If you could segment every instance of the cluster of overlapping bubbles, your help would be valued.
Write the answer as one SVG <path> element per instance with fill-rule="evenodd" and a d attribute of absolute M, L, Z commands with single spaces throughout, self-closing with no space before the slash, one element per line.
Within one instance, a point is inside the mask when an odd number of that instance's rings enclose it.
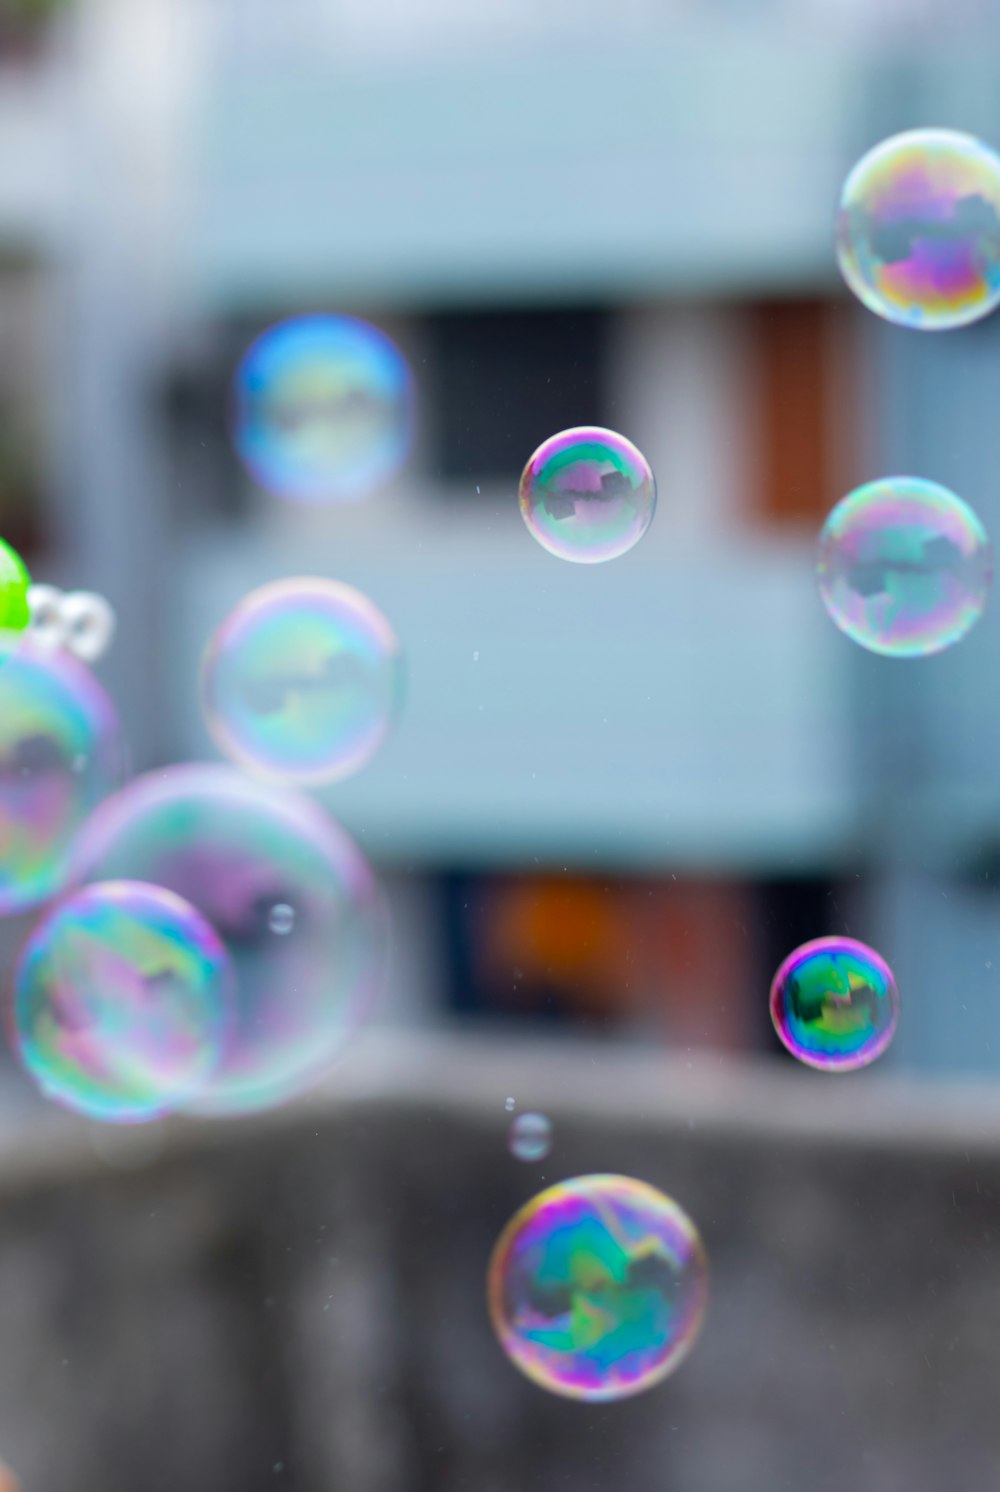
<path fill-rule="evenodd" d="M 376 879 L 358 847 L 307 790 L 335 782 L 364 767 L 387 737 L 402 701 L 402 654 L 392 626 L 374 602 L 337 577 L 282 577 L 243 598 L 207 642 L 200 681 L 204 719 L 227 764 L 183 764 L 127 781 L 115 707 L 87 665 L 107 641 L 108 619 L 94 603 L 35 588 L 15 553 L 0 545 L 0 913 L 36 916 L 16 964 L 7 1023 L 13 1049 L 45 1095 L 93 1119 L 131 1124 L 179 1110 L 236 1115 L 282 1103 L 328 1072 L 370 1007 L 383 976 L 387 922 Z M 498 1338 L 511 1360 L 538 1384 L 572 1398 L 616 1399 L 653 1385 L 681 1362 L 699 1333 L 708 1297 L 706 1256 L 694 1224 L 674 1201 L 637 1179 L 599 1175 L 559 1182 L 526 1204 L 501 1234 L 489 1271 L 489 1307 Z M 383 332 L 345 315 L 297 317 L 260 335 L 240 363 L 233 388 L 233 444 L 252 479 L 280 499 L 314 505 L 356 501 L 395 477 L 408 457 L 415 423 L 414 381 L 403 354 Z M 868 153 L 847 178 L 836 222 L 836 253 L 848 285 L 869 309 L 898 324 L 930 332 L 969 324 L 1000 303 L 1000 159 L 982 143 L 951 131 L 922 130 L 895 137 Z M 898 659 L 932 654 L 959 642 L 983 611 L 992 578 L 992 551 L 982 523 L 963 498 L 917 475 L 877 475 L 834 507 L 820 534 L 817 574 L 821 599 L 839 629 L 869 651 Z M 594 425 L 554 433 L 526 460 L 518 496 L 526 529 L 549 555 L 587 565 L 622 558 L 640 542 L 654 519 L 658 491 L 648 460 L 626 436 Z M 804 1065 L 832 1072 L 863 1068 L 889 1047 L 900 1012 L 899 992 L 878 952 L 849 937 L 824 937 L 791 952 L 771 984 L 770 1011 L 780 1040 Z M 545 1115 L 525 1114 L 514 1121 L 509 1144 L 517 1159 L 536 1162 L 550 1155 L 553 1131 Z"/>

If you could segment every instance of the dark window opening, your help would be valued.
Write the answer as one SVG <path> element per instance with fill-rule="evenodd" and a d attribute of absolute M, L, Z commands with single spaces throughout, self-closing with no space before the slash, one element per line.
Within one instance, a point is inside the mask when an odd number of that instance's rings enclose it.
<path fill-rule="evenodd" d="M 533 450 L 549 435 L 576 424 L 608 424 L 607 352 L 610 318 L 604 310 L 586 308 L 577 310 L 442 312 L 427 319 L 429 362 L 434 381 L 430 460 L 431 474 L 446 481 L 473 482 L 516 479 Z"/>

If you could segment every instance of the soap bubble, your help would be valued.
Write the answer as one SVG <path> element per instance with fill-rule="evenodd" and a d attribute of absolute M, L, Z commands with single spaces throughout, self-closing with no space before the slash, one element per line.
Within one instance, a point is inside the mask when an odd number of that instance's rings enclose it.
<path fill-rule="evenodd" d="M 361 852 L 318 804 L 291 791 L 258 784 L 224 765 L 182 765 L 136 778 L 103 805 L 83 829 L 74 859 L 74 872 L 82 879 L 132 878 L 152 882 L 175 891 L 197 908 L 224 941 L 236 972 L 237 1026 L 221 1067 L 197 1101 L 198 1110 L 220 1114 L 247 1112 L 279 1105 L 323 1076 L 361 1023 L 382 980 L 387 943 L 385 908 L 377 884 Z M 275 906 L 294 908 L 294 926 L 286 935 L 275 936 L 270 924 Z"/>
<path fill-rule="evenodd" d="M 67 594 L 61 599 L 61 614 L 66 633 L 66 644 L 77 657 L 88 663 L 96 662 L 108 651 L 116 630 L 117 621 L 113 608 L 105 598 L 97 593 L 80 591 Z"/>
<path fill-rule="evenodd" d="M 34 584 L 29 587 L 28 600 L 30 615 L 30 640 L 39 647 L 60 648 L 68 645 L 68 627 L 63 612 L 63 592 L 58 588 L 50 585 Z"/>
<path fill-rule="evenodd" d="M 869 1065 L 887 1049 L 894 1035 L 899 1015 L 899 994 L 892 972 L 878 953 L 863 943 L 848 937 L 825 937 L 801 945 L 786 958 L 773 978 L 770 996 L 771 1015 L 777 1034 L 790 1053 L 807 1065 L 829 1071 L 848 1071 Z"/>
<path fill-rule="evenodd" d="M 165 1114 L 194 1096 L 219 1065 L 232 1024 L 232 972 L 223 944 L 204 918 L 179 896 L 155 886 L 127 881 L 86 886 L 50 910 L 35 929 L 19 958 L 14 977 L 13 1040 L 17 1056 L 46 1096 L 89 1117 L 112 1123 L 135 1123 Z"/>
<path fill-rule="evenodd" d="M 508 1096 L 505 1100 L 505 1108 L 508 1112 L 512 1112 L 515 1107 L 515 1101 L 512 1096 Z"/>
<path fill-rule="evenodd" d="M 6 1465 L 0 1463 L 0 1492 L 21 1492 L 20 1484 L 17 1479 Z"/>
<path fill-rule="evenodd" d="M 696 1228 L 679 1206 L 650 1185 L 619 1175 L 590 1175 L 559 1183 L 539 1194 L 512 1217 L 495 1247 L 488 1273 L 488 1301 L 493 1325 L 505 1353 L 522 1372 L 547 1390 L 569 1397 L 594 1401 L 620 1399 L 651 1387 L 678 1366 L 698 1337 L 708 1298 L 707 1260 Z"/>
<path fill-rule="evenodd" d="M 392 477 L 405 461 L 412 441 L 414 397 L 409 367 L 391 340 L 372 325 L 348 316 L 319 314 L 294 318 L 272 327 L 251 344 L 237 371 L 234 386 L 233 436 L 237 452 L 254 479 L 277 496 L 314 503 L 359 499 Z"/>
<path fill-rule="evenodd" d="M 286 936 L 293 930 L 295 923 L 295 913 L 293 908 L 284 903 L 279 903 L 271 909 L 268 920 L 269 929 L 277 936 Z"/>
<path fill-rule="evenodd" d="M 508 1147 L 513 1157 L 526 1162 L 534 1162 L 546 1158 L 550 1152 L 552 1141 L 552 1126 L 550 1120 L 541 1113 L 525 1112 L 517 1116 L 511 1125 L 508 1140 Z"/>
<path fill-rule="evenodd" d="M 202 671 L 202 700 L 206 723 L 218 747 L 237 764 L 258 775 L 310 785 L 328 784 L 354 773 L 370 759 L 387 734 L 402 694 L 402 661 L 398 642 L 388 622 L 364 594 L 328 579 L 286 579 L 266 585 L 246 596 L 213 635 L 206 649 Z"/>
<path fill-rule="evenodd" d="M 30 622 L 31 615 L 28 600 L 31 581 L 23 560 L 12 547 L 0 539 L 0 645 L 6 636 L 23 632 Z"/>
<path fill-rule="evenodd" d="M 831 512 L 820 534 L 817 573 L 823 604 L 838 627 L 866 649 L 889 656 L 912 657 L 937 653 L 962 639 L 983 612 L 993 575 L 992 549 L 984 527 L 970 507 L 947 489 L 927 480 L 898 476 L 873 482 L 850 492 Z"/>
<path fill-rule="evenodd" d="M 519 492 L 521 513 L 530 532 L 551 554 L 577 563 L 597 563 L 624 555 L 640 540 L 652 521 L 656 504 L 656 483 L 646 459 L 630 441 L 613 431 L 593 426 L 574 427 L 551 437 L 538 448 L 523 470 Z"/>
<path fill-rule="evenodd" d="M 892 136 L 867 153 L 852 170 L 843 188 L 837 219 L 836 240 L 838 263 L 848 285 L 866 307 L 891 322 L 924 330 L 941 330 L 962 326 L 989 314 L 1000 301 L 1000 157 L 974 137 L 950 130 L 919 129 Z"/>
<path fill-rule="evenodd" d="M 117 716 L 109 697 L 87 669 L 67 653 L 53 651 L 26 638 L 0 653 L 0 915 L 22 911 L 53 896 L 63 886 L 70 843 L 89 812 L 116 786 L 121 776 L 122 758 Z"/>

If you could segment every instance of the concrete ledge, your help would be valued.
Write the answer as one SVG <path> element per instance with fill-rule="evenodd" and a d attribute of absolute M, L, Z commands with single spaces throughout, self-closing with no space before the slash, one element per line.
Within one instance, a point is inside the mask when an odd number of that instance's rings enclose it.
<path fill-rule="evenodd" d="M 676 1060 L 614 1046 L 367 1034 L 326 1090 L 274 1116 L 230 1124 L 165 1125 L 159 1155 L 148 1159 L 148 1134 L 116 1135 L 115 1168 L 95 1155 L 92 1130 L 50 1114 L 11 1118 L 0 1140 L 0 1448 L 33 1492 L 250 1492 L 282 1485 L 303 1492 L 548 1492 L 552 1488 L 667 1487 L 673 1492 L 770 1492 L 789 1485 L 821 1492 L 938 1492 L 942 1484 L 992 1486 L 1000 1457 L 994 1386 L 1000 1378 L 1000 1096 L 901 1086 L 875 1072 L 840 1081 L 774 1066 Z M 586 1407 L 553 1399 L 519 1378 L 494 1344 L 482 1301 L 486 1258 L 502 1223 L 535 1190 L 559 1177 L 596 1169 L 634 1173 L 674 1194 L 700 1223 L 713 1269 L 713 1299 L 703 1341 L 676 1377 L 646 1396 L 617 1405 Z M 507 1094 L 552 1116 L 556 1142 L 550 1161 L 527 1167 L 506 1154 Z"/>

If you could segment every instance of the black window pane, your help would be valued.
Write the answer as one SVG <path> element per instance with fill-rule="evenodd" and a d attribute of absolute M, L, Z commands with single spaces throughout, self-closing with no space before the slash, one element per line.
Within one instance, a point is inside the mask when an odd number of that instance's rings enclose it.
<path fill-rule="evenodd" d="M 446 312 L 429 317 L 428 340 L 436 387 L 431 459 L 432 473 L 449 482 L 515 478 L 534 449 L 549 435 L 575 424 L 607 424 L 606 356 L 609 317 L 602 309 L 586 308 L 577 310 Z"/>

